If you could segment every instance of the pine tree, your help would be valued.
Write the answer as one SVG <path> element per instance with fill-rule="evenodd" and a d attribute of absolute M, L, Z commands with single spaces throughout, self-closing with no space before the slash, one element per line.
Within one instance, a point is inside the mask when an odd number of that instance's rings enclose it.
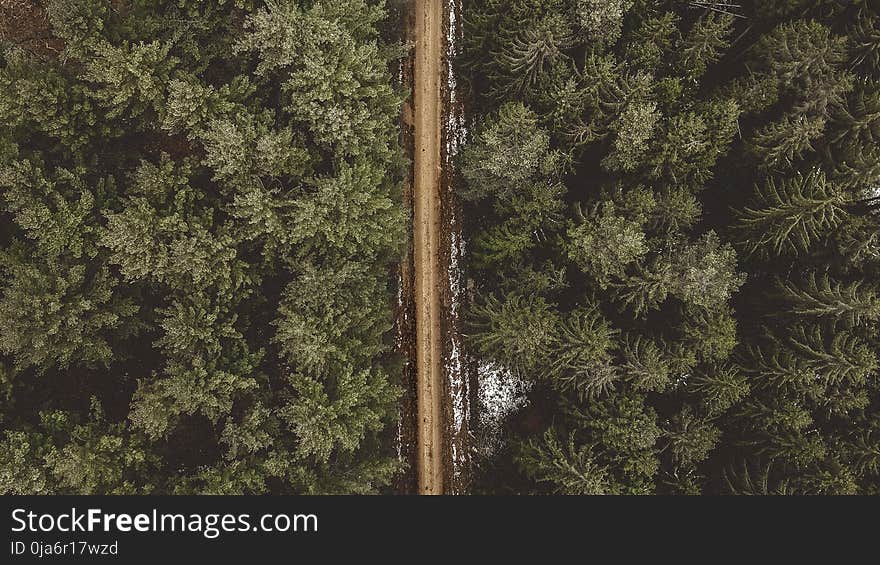
<path fill-rule="evenodd" d="M 693 193 L 681 186 L 672 186 L 656 196 L 656 205 L 648 219 L 648 228 L 670 236 L 677 233 L 686 231 L 694 225 L 702 213 L 702 206 Z"/>
<path fill-rule="evenodd" d="M 66 160 L 82 161 L 79 151 L 88 144 L 94 142 L 102 136 L 111 136 L 111 127 L 104 121 L 99 119 L 100 113 L 95 111 L 93 103 L 89 100 L 88 89 L 81 84 L 68 78 L 55 67 L 48 65 L 34 65 L 13 57 L 6 57 L 5 65 L 0 70 L 0 90 L 16 95 L 0 97 L 0 115 L 9 132 L 14 132 L 16 128 L 44 135 L 58 143 L 53 149 L 61 153 Z M 26 146 L 38 138 L 31 136 L 29 140 L 17 139 L 15 143 Z"/>
<path fill-rule="evenodd" d="M 254 353 L 248 351 L 245 344 L 234 342 L 235 336 L 228 336 L 229 341 L 222 344 L 223 348 L 218 352 L 196 352 L 198 356 L 190 357 L 182 350 L 171 351 L 166 354 L 169 358 L 161 374 L 146 375 L 138 381 L 138 386 L 133 398 L 129 418 L 133 425 L 152 439 L 168 438 L 184 421 L 184 416 L 201 415 L 213 426 L 219 425 L 229 417 L 236 402 L 245 402 L 253 395 L 260 384 L 261 376 L 256 371 L 262 356 L 260 352 Z"/>
<path fill-rule="evenodd" d="M 729 46 L 728 36 L 732 33 L 733 14 L 711 11 L 696 22 L 683 39 L 682 44 L 677 51 L 677 65 L 681 72 L 688 78 L 695 79 L 702 76 L 710 65 L 718 61 Z"/>
<path fill-rule="evenodd" d="M 877 438 L 878 434 L 875 427 L 866 431 L 861 431 L 856 439 L 848 446 L 854 460 L 854 469 L 861 475 L 871 475 L 875 476 L 880 475 L 880 439 Z"/>
<path fill-rule="evenodd" d="M 7 495 L 43 495 L 52 493 L 56 490 L 55 483 L 45 465 L 46 456 L 52 453 L 54 447 L 46 435 L 36 432 L 6 430 L 0 443 L 0 493 Z"/>
<path fill-rule="evenodd" d="M 611 125 L 630 104 L 644 103 L 650 95 L 652 78 L 649 74 L 642 72 L 630 72 L 611 55 L 591 52 L 587 55 L 582 67 L 578 73 L 580 88 L 573 93 L 576 97 L 576 108 L 581 111 L 573 117 L 562 132 L 565 140 L 571 145 L 573 151 L 579 151 L 587 144 L 604 139 L 611 133 Z"/>
<path fill-rule="evenodd" d="M 670 119 L 664 136 L 650 162 L 650 176 L 654 179 L 672 180 L 671 184 L 687 186 L 699 191 L 713 176 L 712 170 L 719 156 L 723 154 L 732 141 L 737 129 L 737 120 L 740 114 L 739 105 L 729 100 L 708 102 L 699 112 L 684 112 Z"/>
<path fill-rule="evenodd" d="M 671 295 L 692 306 L 710 308 L 724 303 L 744 282 L 742 275 L 736 272 L 736 256 L 729 244 L 721 244 L 715 232 L 709 232 L 692 244 L 680 244 L 667 255 L 656 259 L 645 269 L 641 269 L 615 285 L 618 300 L 632 308 L 636 313 L 643 313 L 660 305 Z"/>
<path fill-rule="evenodd" d="M 571 23 L 560 15 L 548 15 L 535 21 L 531 26 L 515 30 L 508 27 L 506 35 L 510 38 L 505 41 L 501 50 L 494 54 L 499 63 L 503 80 L 516 92 L 523 92 L 534 87 L 554 66 L 562 64 L 566 59 L 565 49 L 572 45 L 572 34 Z"/>
<path fill-rule="evenodd" d="M 688 389 L 698 395 L 702 403 L 706 406 L 709 416 L 716 416 L 728 410 L 746 397 L 750 390 L 749 382 L 739 370 L 732 364 L 711 366 L 697 373 L 687 384 Z"/>
<path fill-rule="evenodd" d="M 498 224 L 477 234 L 473 241 L 474 248 L 472 260 L 480 268 L 488 271 L 495 267 L 499 267 L 510 264 L 529 254 L 536 246 L 537 242 L 530 229 L 523 229 L 521 222 L 511 219 L 502 224 Z"/>
<path fill-rule="evenodd" d="M 68 425 L 69 441 L 62 447 L 54 449 L 46 457 L 46 463 L 60 491 L 80 495 L 113 495 L 150 494 L 154 486 L 149 478 L 143 487 L 139 483 L 142 477 L 148 477 L 155 472 L 158 458 L 149 451 L 148 447 L 141 437 L 126 434 L 127 423 L 115 424 L 107 422 L 99 402 L 93 398 L 91 414 L 88 422 L 74 426 L 72 421 Z"/>
<path fill-rule="evenodd" d="M 842 69 L 847 58 L 845 37 L 833 36 L 828 27 L 817 21 L 797 20 L 781 24 L 770 33 L 764 36 L 753 48 L 758 60 L 758 69 L 778 80 L 781 87 L 799 99 L 794 109 L 815 116 L 823 115 L 831 104 L 839 103 L 852 87 L 852 76 Z"/>
<path fill-rule="evenodd" d="M 639 261 L 648 251 L 645 235 L 639 223 L 616 214 L 614 203 L 608 202 L 596 205 L 589 213 L 581 215 L 581 223 L 569 229 L 568 257 L 582 270 L 594 277 L 601 286 L 607 286 L 613 279 L 623 277 L 628 266 Z"/>
<path fill-rule="evenodd" d="M 859 8 L 857 16 L 851 23 L 847 33 L 854 48 L 854 60 L 856 64 L 872 73 L 875 78 L 880 72 L 880 17 L 868 7 L 864 6 Z"/>
<path fill-rule="evenodd" d="M 391 322 L 384 308 L 385 282 L 364 263 L 345 262 L 339 265 L 326 265 L 321 267 L 308 263 L 302 267 L 301 273 L 285 288 L 278 310 L 278 318 L 272 323 L 278 328 L 272 340 L 278 344 L 291 366 L 308 375 L 320 374 L 341 366 L 363 366 L 384 351 L 383 335 L 390 330 Z"/>
<path fill-rule="evenodd" d="M 848 284 L 838 281 L 833 281 L 827 272 L 818 277 L 815 273 L 810 273 L 802 284 L 779 282 L 783 300 L 790 304 L 791 312 L 797 315 L 824 318 L 843 322 L 850 326 L 857 325 L 869 321 L 877 321 L 880 316 L 880 300 L 873 288 L 867 287 L 861 280 Z"/>
<path fill-rule="evenodd" d="M 237 52 L 258 54 L 257 74 L 283 73 L 282 91 L 285 97 L 285 109 L 294 120 L 306 124 L 306 129 L 320 146 L 333 149 L 340 155 L 361 155 L 367 150 L 387 155 L 391 148 L 381 146 L 393 131 L 392 117 L 402 100 L 389 84 L 386 65 L 387 57 L 377 44 L 375 24 L 383 15 L 382 7 L 369 5 L 362 0 L 319 1 L 307 9 L 292 3 L 272 4 L 250 16 L 246 25 L 249 30 L 236 47 Z M 359 142 L 365 139 L 382 140 L 369 146 Z"/>
<path fill-rule="evenodd" d="M 104 109 L 108 118 L 124 117 L 132 119 L 147 111 L 160 111 L 164 102 L 164 85 L 169 79 L 180 61 L 171 55 L 172 44 L 156 41 L 131 45 L 117 46 L 101 41 L 89 47 L 83 79 L 93 84 L 94 88 L 89 91 L 90 97 L 97 101 L 97 106 Z"/>
<path fill-rule="evenodd" d="M 832 122 L 838 131 L 830 141 L 845 156 L 853 146 L 870 145 L 880 139 L 880 89 L 875 88 L 865 89 L 859 88 L 851 95 L 846 105 L 838 105 L 832 108 L 831 115 Z"/>
<path fill-rule="evenodd" d="M 767 438 L 766 442 L 757 450 L 758 455 L 769 460 L 781 460 L 785 464 L 790 465 L 797 471 L 802 473 L 822 461 L 827 456 L 827 446 L 820 435 L 812 434 L 806 434 L 789 431 L 775 434 Z"/>
<path fill-rule="evenodd" d="M 579 32 L 585 35 L 587 40 L 607 44 L 614 44 L 619 38 L 622 32 L 624 17 L 634 4 L 633 0 L 578 0 L 575 7 L 578 21 L 580 28 Z"/>
<path fill-rule="evenodd" d="M 366 258 L 371 258 L 398 247 L 402 239 L 403 215 L 391 198 L 391 191 L 384 185 L 386 172 L 369 162 L 361 161 L 354 164 L 340 163 L 334 175 L 309 179 L 303 189 L 306 194 L 293 203 L 286 226 L 290 243 L 304 250 L 310 249 L 317 252 L 347 255 L 358 254 Z"/>
<path fill-rule="evenodd" d="M 813 171 L 805 175 L 799 173 L 794 177 L 779 181 L 770 177 L 764 187 L 757 190 L 755 203 L 737 212 L 739 218 L 738 231 L 744 239 L 742 245 L 748 253 L 772 256 L 808 253 L 814 242 L 838 226 L 846 215 L 847 197 L 819 171 Z"/>
<path fill-rule="evenodd" d="M 555 494 L 583 495 L 617 494 L 620 488 L 615 485 L 606 468 L 596 462 L 589 445 L 576 446 L 574 435 L 570 435 L 567 443 L 561 443 L 553 429 L 548 429 L 539 441 L 531 440 L 522 447 L 519 462 L 526 473 L 540 483 L 548 483 Z"/>
<path fill-rule="evenodd" d="M 611 352 L 615 347 L 613 339 L 617 334 L 594 308 L 577 309 L 567 315 L 556 332 L 554 341 L 548 346 L 546 371 L 554 386 L 563 391 L 576 393 L 580 398 L 588 398 L 605 393 L 614 388 L 614 383 L 618 378 L 618 373 L 611 364 Z"/>
<path fill-rule="evenodd" d="M 67 369 L 72 364 L 84 364 L 88 366 L 108 366 L 113 356 L 111 340 L 116 332 L 125 333 L 124 325 L 139 309 L 128 298 L 113 293 L 117 283 L 106 266 L 94 273 L 89 273 L 83 264 L 46 263 L 39 257 L 35 262 L 20 259 L 5 265 L 7 277 L 0 306 L 0 323 L 5 328 L 0 339 L 0 350 L 14 357 L 19 368 L 34 367 L 44 371 L 56 366 Z"/>
<path fill-rule="evenodd" d="M 748 344 L 739 355 L 738 366 L 744 373 L 757 376 L 764 382 L 776 387 L 801 384 L 813 380 L 816 375 L 807 365 L 805 360 L 780 343 L 771 336 L 769 343 L 761 343 L 756 345 Z"/>
<path fill-rule="evenodd" d="M 826 121 L 824 117 L 809 117 L 801 115 L 796 117 L 786 115 L 781 121 L 768 124 L 756 132 L 751 142 L 753 152 L 763 169 L 787 169 L 792 167 L 806 154 L 815 151 L 814 142 L 825 133 Z"/>
<path fill-rule="evenodd" d="M 674 465 L 683 468 L 689 467 L 705 459 L 718 442 L 721 434 L 719 429 L 710 422 L 695 415 L 691 407 L 686 404 L 683 409 L 672 417 L 665 432 Z"/>
<path fill-rule="evenodd" d="M 644 158 L 649 146 L 649 142 L 655 134 L 656 127 L 661 116 L 657 109 L 656 103 L 650 102 L 636 103 L 628 105 L 611 127 L 615 134 L 614 149 L 603 161 L 603 167 L 610 171 L 634 172 L 644 163 Z"/>
<path fill-rule="evenodd" d="M 636 389 L 658 392 L 664 392 L 670 382 L 672 369 L 663 348 L 652 340 L 638 335 L 634 336 L 627 336 L 621 349 L 622 362 L 620 368 L 625 378 L 631 381 Z"/>
<path fill-rule="evenodd" d="M 838 330 L 833 332 L 818 325 L 808 327 L 800 326 L 794 329 L 790 342 L 793 351 L 805 361 L 807 367 L 820 379 L 832 385 L 846 380 L 862 384 L 877 369 L 877 359 L 870 347 L 856 335 L 848 331 Z"/>
<path fill-rule="evenodd" d="M 524 378 L 536 378 L 545 370 L 548 350 L 556 338 L 556 330 L 559 326 L 558 317 L 544 299 L 536 295 L 522 296 L 513 295 L 507 297 L 503 302 L 494 296 L 486 297 L 482 304 L 475 305 L 471 310 L 471 319 L 468 334 L 472 344 L 483 355 Z"/>
<path fill-rule="evenodd" d="M 656 69 L 670 52 L 680 33 L 677 26 L 679 17 L 673 12 L 666 12 L 659 15 L 643 19 L 640 26 L 636 28 L 628 40 L 626 55 L 627 63 L 635 68 L 650 70 Z"/>
<path fill-rule="evenodd" d="M 880 236 L 877 232 L 874 224 L 869 217 L 857 216 L 850 218 L 836 235 L 832 249 L 840 254 L 844 264 L 860 269 L 869 268 L 880 256 Z"/>
<path fill-rule="evenodd" d="M 849 148 L 849 155 L 835 163 L 834 168 L 833 180 L 842 187 L 850 190 L 861 191 L 873 186 L 880 180 L 880 152 L 874 144 L 856 145 Z"/>
<path fill-rule="evenodd" d="M 107 230 L 103 233 L 100 243 L 110 251 L 110 262 L 119 266 L 124 277 L 129 280 L 150 279 L 177 289 L 202 288 L 213 287 L 224 292 L 236 292 L 248 283 L 246 265 L 238 257 L 231 235 L 221 226 L 215 236 L 211 212 L 177 211 L 166 212 L 154 207 L 143 197 L 135 197 L 127 203 L 121 211 L 108 214 Z"/>
<path fill-rule="evenodd" d="M 550 136 L 539 126 L 536 114 L 520 103 L 510 103 L 499 108 L 497 118 L 486 121 L 479 130 L 474 141 L 465 148 L 462 158 L 462 173 L 467 183 L 466 189 L 462 191 L 462 197 L 468 200 L 475 201 L 491 196 L 503 203 L 517 192 L 544 175 L 552 175 L 556 169 L 560 156 L 550 148 Z"/>
<path fill-rule="evenodd" d="M 117 424 L 108 421 L 99 400 L 92 397 L 88 414 L 81 419 L 69 411 L 54 410 L 39 412 L 39 423 L 34 429 L 24 432 L 8 431 L 0 445 L 0 492 L 7 494 L 44 494 L 111 495 L 152 494 L 159 485 L 155 475 L 159 461 L 155 454 L 150 452 L 143 438 L 126 433 L 128 427 L 125 423 Z M 142 480 L 153 475 L 152 479 Z"/>
<path fill-rule="evenodd" d="M 568 408 L 575 424 L 583 428 L 583 433 L 588 434 L 603 453 L 603 459 L 610 463 L 609 468 L 618 471 L 623 489 L 622 493 L 645 493 L 653 491 L 653 481 L 659 469 L 659 461 L 657 457 L 657 445 L 662 435 L 662 431 L 658 424 L 655 410 L 645 404 L 644 397 L 631 394 L 618 394 L 577 409 Z"/>
<path fill-rule="evenodd" d="M 747 462 L 742 460 L 742 470 L 738 472 L 725 472 L 724 477 L 727 489 L 730 494 L 741 495 L 779 495 L 796 494 L 795 488 L 791 487 L 788 480 L 783 479 L 777 484 L 772 486 L 771 474 L 773 463 L 753 472 Z"/>
<path fill-rule="evenodd" d="M 388 377 L 380 372 L 358 371 L 346 367 L 334 378 L 332 388 L 318 379 L 298 374 L 289 376 L 289 383 L 296 392 L 297 398 L 279 410 L 279 416 L 297 437 L 297 455 L 302 458 L 314 458 L 325 464 L 335 451 L 352 453 L 360 446 L 367 433 L 381 431 L 385 419 L 395 411 L 396 389 L 389 384 Z"/>
<path fill-rule="evenodd" d="M 685 344 L 700 361 L 709 363 L 722 362 L 729 358 L 738 342 L 737 329 L 737 323 L 732 311 L 722 307 L 711 308 L 689 308 L 686 313 L 686 317 L 681 326 L 681 343 Z"/>

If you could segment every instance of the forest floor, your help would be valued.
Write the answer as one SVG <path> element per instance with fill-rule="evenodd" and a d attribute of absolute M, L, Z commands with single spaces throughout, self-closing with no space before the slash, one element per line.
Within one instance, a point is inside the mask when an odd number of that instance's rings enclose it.
<path fill-rule="evenodd" d="M 444 490 L 444 437 L 445 423 L 443 353 L 441 294 L 448 278 L 441 268 L 441 174 L 442 104 L 440 82 L 442 74 L 444 13 L 442 0 L 414 0 L 415 17 L 412 35 L 414 46 L 413 99 L 413 168 L 413 247 L 416 361 L 417 428 L 417 467 L 418 493 L 423 494 L 442 494 Z"/>

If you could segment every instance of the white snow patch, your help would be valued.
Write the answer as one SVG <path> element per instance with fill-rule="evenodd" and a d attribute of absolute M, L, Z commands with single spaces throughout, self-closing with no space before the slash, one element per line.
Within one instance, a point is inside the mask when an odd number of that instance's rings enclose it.
<path fill-rule="evenodd" d="M 484 455 L 492 455 L 502 444 L 502 425 L 507 416 L 514 412 L 523 408 L 528 404 L 527 394 L 532 384 L 513 375 L 508 369 L 491 362 L 485 362 L 480 364 L 478 371 L 479 431 L 483 438 L 480 448 Z"/>
<path fill-rule="evenodd" d="M 467 132 L 463 114 L 460 109 L 456 78 L 453 66 L 453 61 L 457 52 L 458 25 L 457 16 L 457 11 L 460 7 L 460 2 L 456 0 L 451 0 L 447 3 L 448 9 L 447 46 L 446 50 L 447 82 L 449 97 L 448 103 L 452 111 L 448 112 L 445 126 L 447 134 L 446 149 L 446 157 L 449 162 L 458 152 L 465 138 Z"/>
<path fill-rule="evenodd" d="M 464 295 L 460 262 L 465 252 L 465 245 L 458 230 L 450 229 L 448 283 L 452 310 L 450 320 L 452 324 L 449 356 L 445 367 L 451 395 L 453 423 L 452 460 L 453 474 L 457 479 L 466 470 L 471 453 L 460 453 L 461 449 L 468 447 L 457 440 L 468 435 L 470 416 L 470 392 L 467 372 L 462 357 L 461 338 L 457 327 Z M 446 39 L 447 91 L 448 97 L 444 124 L 446 136 L 445 166 L 451 169 L 453 159 L 458 152 L 464 135 L 462 128 L 464 122 L 458 98 L 457 85 L 452 64 L 456 51 L 456 41 L 458 33 L 457 11 L 459 7 L 459 0 L 449 0 L 446 5 L 448 22 Z M 450 214 L 449 225 L 456 228 L 456 218 Z M 452 193 L 454 187 L 450 185 L 447 189 Z"/>
<path fill-rule="evenodd" d="M 461 337 L 458 330 L 459 318 L 464 294 L 461 282 L 460 259 L 465 253 L 464 242 L 459 232 L 451 229 L 450 236 L 448 282 L 451 299 L 451 313 L 450 320 L 453 325 L 450 342 L 450 352 L 446 368 L 446 373 L 450 381 L 450 390 L 452 398 L 453 430 L 453 437 L 459 438 L 467 434 L 470 420 L 470 390 L 467 372 L 462 359 Z M 452 441 L 453 474 L 457 477 L 463 473 L 463 467 L 469 458 L 469 453 L 458 453 L 461 447 L 458 441 Z"/>

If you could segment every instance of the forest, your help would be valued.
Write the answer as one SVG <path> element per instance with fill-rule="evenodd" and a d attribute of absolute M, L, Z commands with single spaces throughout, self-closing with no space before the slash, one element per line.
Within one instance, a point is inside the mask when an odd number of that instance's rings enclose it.
<path fill-rule="evenodd" d="M 391 347 L 393 272 L 407 228 L 399 190 L 407 166 L 398 142 L 398 120 L 404 95 L 391 74 L 404 49 L 397 28 L 396 5 L 367 0 L 216 0 L 3 0 L 0 4 L 0 432 L 0 494 L 242 494 L 369 493 L 384 489 L 400 466 L 385 430 L 397 418 L 400 364 Z"/>
<path fill-rule="evenodd" d="M 458 85 L 468 135 L 449 172 L 462 212 L 466 300 L 460 317 L 466 364 L 496 367 L 526 395 L 501 421 L 500 440 L 491 450 L 474 446 L 469 493 L 497 495 L 880 494 L 880 5 L 871 0 L 468 0 L 444 0 L 442 8 L 460 6 L 460 37 L 439 87 Z M 407 203 L 414 166 L 406 117 L 414 100 L 406 63 L 414 56 L 405 0 L 0 0 L 0 494 L 391 494 L 411 468 L 399 440 L 412 363 L 400 343 L 403 266 L 412 252 L 412 213 Z M 437 129 L 423 136 L 440 150 L 439 115 Z"/>
<path fill-rule="evenodd" d="M 480 462 L 475 492 L 572 494 L 880 494 L 880 385 L 877 381 L 880 308 L 880 231 L 880 7 L 866 0 L 743 0 L 739 2 L 672 0 L 472 0 L 464 4 L 464 46 L 457 62 L 475 127 L 459 162 L 472 246 L 469 266 L 478 294 L 468 313 L 468 341 L 475 352 L 529 384 L 528 404 L 504 422 L 504 448 Z"/>

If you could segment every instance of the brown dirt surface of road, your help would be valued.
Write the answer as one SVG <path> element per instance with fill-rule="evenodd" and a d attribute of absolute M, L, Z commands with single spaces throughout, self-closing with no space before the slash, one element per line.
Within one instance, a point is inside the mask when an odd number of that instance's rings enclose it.
<path fill-rule="evenodd" d="M 444 399 L 443 354 L 440 294 L 447 277 L 441 269 L 440 251 L 441 215 L 441 127 L 442 107 L 440 81 L 442 75 L 444 7 L 443 0 L 413 0 L 415 14 L 413 36 L 415 54 L 413 84 L 414 166 L 413 183 L 413 243 L 416 343 L 417 406 L 417 463 L 418 493 L 423 494 L 442 494 L 444 490 Z"/>

